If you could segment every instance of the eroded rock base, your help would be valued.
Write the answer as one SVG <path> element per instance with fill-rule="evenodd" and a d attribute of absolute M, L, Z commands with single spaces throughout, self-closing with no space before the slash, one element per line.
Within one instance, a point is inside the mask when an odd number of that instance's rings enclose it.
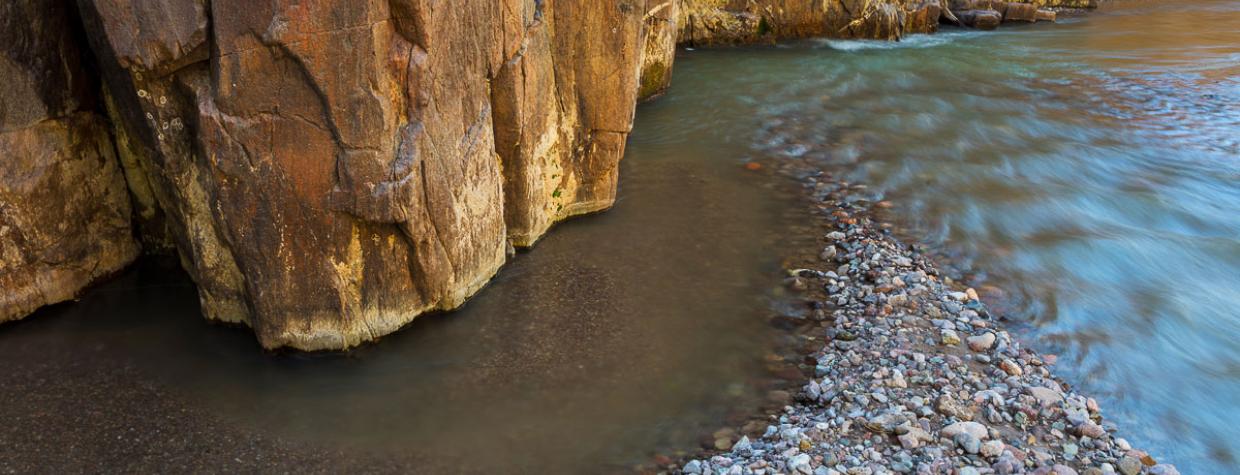
<path fill-rule="evenodd" d="M 9 157 L 0 179 L 0 290 L 0 320 L 18 318 L 40 306 L 69 298 L 92 280 L 123 267 L 139 252 L 134 236 L 151 252 L 175 252 L 198 286 L 203 312 L 211 320 L 250 325 L 265 348 L 342 350 L 393 332 L 422 313 L 456 308 L 487 283 L 515 247 L 531 246 L 559 220 L 609 208 L 614 202 L 619 169 L 637 100 L 657 96 L 669 86 L 676 44 L 748 43 L 814 36 L 889 39 L 935 31 L 942 20 L 986 28 L 1005 22 L 1053 19 L 1043 7 L 1078 5 L 1079 1 L 1005 2 L 986 0 L 842 0 L 830 1 L 627 0 L 616 2 L 549 0 L 471 1 L 446 9 L 424 0 L 309 1 L 167 0 L 124 2 L 101 0 L 21 0 L 1 6 L 0 71 L 6 81 L 0 113 L 0 147 Z"/>

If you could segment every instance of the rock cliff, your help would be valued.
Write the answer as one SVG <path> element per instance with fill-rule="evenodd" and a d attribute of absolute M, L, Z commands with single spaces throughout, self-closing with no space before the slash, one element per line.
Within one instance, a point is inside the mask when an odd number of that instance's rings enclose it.
<path fill-rule="evenodd" d="M 0 175 L 0 319 L 19 317 L 44 304 L 65 299 L 97 277 L 125 266 L 138 252 L 135 233 L 147 250 L 175 250 L 198 288 L 206 318 L 250 325 L 265 348 L 342 349 L 390 333 L 422 312 L 455 308 L 483 286 L 515 247 L 529 246 L 561 219 L 605 209 L 614 203 L 618 170 L 637 100 L 655 96 L 669 86 L 676 43 L 704 44 L 767 41 L 778 37 L 833 36 L 897 39 L 906 33 L 935 31 L 944 10 L 938 0 L 608 0 L 469 0 L 447 4 L 430 0 L 132 0 L 21 0 L 0 5 L 1 38 L 0 147 L 7 157 Z"/>
<path fill-rule="evenodd" d="M 529 246 L 557 220 L 606 208 L 615 200 L 616 172 L 636 103 L 645 4 L 638 2 L 471 1 L 450 6 L 427 0 L 315 1 L 173 0 L 133 2 L 79 1 L 87 35 L 99 61 L 130 182 L 173 241 L 199 289 L 207 318 L 252 325 L 264 346 L 309 349 L 345 348 L 390 332 L 423 312 L 456 307 L 478 290 L 505 260 L 507 245 Z"/>
<path fill-rule="evenodd" d="M 76 35 L 74 11 L 67 4 L 33 0 L 11 0 L 0 3 L 0 229 L 0 322 L 20 318 L 39 307 L 73 298 L 78 291 L 94 280 L 123 268 L 137 256 L 139 248 L 130 230 L 130 203 L 106 122 L 99 112 L 95 91 L 97 86 L 81 53 L 81 38 Z"/>
<path fill-rule="evenodd" d="M 830 37 L 897 40 L 908 34 L 936 32 L 941 21 L 990 29 L 1005 21 L 1054 20 L 1050 11 L 1042 11 L 1043 16 L 1034 18 L 1041 8 L 1090 8 L 1096 6 L 1096 0 L 838 0 L 824 1 L 786 0 L 680 0 L 678 41 L 692 45 L 704 45 L 773 42 L 780 39 L 818 37 Z M 1013 11 L 1012 16 L 1006 13 L 1010 5 Z M 975 18 L 979 15 L 983 17 L 980 24 Z M 964 13 L 959 18 L 954 12 Z"/>
<path fill-rule="evenodd" d="M 791 38 L 822 37 L 862 38 L 895 40 L 906 34 L 933 32 L 937 30 L 941 9 L 940 0 L 838 0 L 815 2 L 799 0 L 683 0 L 679 37 L 680 42 L 696 45 L 751 43 Z"/>

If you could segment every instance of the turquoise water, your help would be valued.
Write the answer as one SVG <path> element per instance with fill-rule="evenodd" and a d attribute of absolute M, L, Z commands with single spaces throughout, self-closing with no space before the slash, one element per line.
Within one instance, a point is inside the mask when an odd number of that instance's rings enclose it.
<path fill-rule="evenodd" d="M 132 368 L 115 386 L 163 387 L 169 400 L 216 422 L 224 437 L 289 439 L 317 449 L 399 460 L 430 470 L 571 473 L 623 471 L 658 454 L 695 448 L 702 436 L 758 410 L 766 390 L 779 385 L 764 363 L 780 335 L 768 328 L 773 290 L 782 274 L 778 251 L 815 232 L 777 182 L 739 166 L 750 159 L 810 158 L 894 203 L 890 216 L 906 239 L 923 243 L 1003 309 L 1025 343 L 1061 356 L 1058 372 L 1101 401 L 1107 418 L 1118 421 L 1131 442 L 1189 473 L 1229 473 L 1240 444 L 1240 243 L 1240 1 L 1126 2 L 1083 18 L 982 33 L 954 31 L 892 43 L 820 40 L 775 47 L 680 51 L 670 93 L 639 108 L 622 170 L 620 198 L 613 210 L 560 225 L 531 251 L 520 254 L 461 312 L 424 317 L 380 342 L 346 354 L 267 354 L 260 350 L 247 330 L 208 325 L 200 316 L 193 287 L 175 268 L 144 264 L 74 303 L 50 308 L 0 331 L 0 365 L 30 385 L 0 385 L 0 413 L 36 417 L 45 428 L 71 427 L 99 445 L 65 450 L 106 450 L 119 433 L 108 415 L 128 393 L 45 377 L 94 364 Z M 91 408 L 79 414 L 48 411 L 37 400 Z M 40 435 L 52 448 L 74 439 L 49 429 Z M 0 440 L 29 436 L 0 429 Z"/>
<path fill-rule="evenodd" d="M 212 325 L 202 318 L 194 286 L 176 266 L 144 263 L 75 302 L 50 307 L 0 331 L 0 421 L 27 420 L 26 425 L 0 424 L 0 472 L 4 472 L 7 448 L 39 431 L 43 448 L 66 447 L 64 455 L 41 460 L 36 452 L 21 454 L 51 472 L 95 471 L 99 467 L 72 465 L 97 453 L 138 452 L 114 471 L 184 471 L 165 464 L 187 459 L 206 467 L 230 467 L 237 455 L 173 443 L 132 450 L 132 430 L 161 441 L 203 440 L 192 431 L 209 431 L 222 440 L 285 440 L 299 450 L 291 455 L 256 447 L 256 457 L 281 461 L 273 468 L 263 461 L 234 462 L 255 471 L 277 471 L 325 456 L 343 472 L 371 466 L 412 466 L 429 473 L 623 473 L 660 455 L 699 449 L 702 438 L 725 426 L 735 426 L 762 410 L 768 391 L 801 382 L 780 381 L 768 366 L 781 334 L 767 324 L 775 291 L 785 277 L 779 254 L 793 239 L 816 237 L 790 215 L 808 215 L 788 194 L 774 193 L 775 177 L 747 171 L 731 158 L 737 151 L 719 141 L 747 130 L 743 123 L 689 136 L 676 135 L 682 124 L 696 122 L 704 110 L 658 101 L 642 106 L 621 169 L 620 195 L 613 210 L 561 223 L 532 249 L 518 253 L 483 290 L 456 312 L 422 316 L 402 330 L 347 353 L 263 353 L 248 329 Z M 157 387 L 168 400 L 151 414 L 121 414 L 143 401 L 130 388 Z M 103 387 L 65 375 L 116 367 L 128 369 Z M 166 421 L 209 420 L 168 427 Z M 184 408 L 190 416 L 167 412 L 166 407 Z"/>
<path fill-rule="evenodd" d="M 676 85 L 694 92 L 672 99 L 685 105 L 711 104 L 720 118 L 685 127 L 715 127 L 718 120 L 745 121 L 754 131 L 739 138 L 753 156 L 810 158 L 894 204 L 889 214 L 907 240 L 922 243 L 1007 312 L 1026 344 L 1060 356 L 1059 373 L 1100 400 L 1108 418 L 1118 422 L 1134 446 L 1148 448 L 1157 459 L 1177 463 L 1184 473 L 1232 473 L 1240 445 L 1240 259 L 1240 2 L 1189 1 L 1181 2 L 1111 2 L 1100 12 L 1056 24 L 1005 28 L 993 33 L 951 32 L 893 43 L 823 40 L 775 48 L 687 52 L 677 59 Z"/>

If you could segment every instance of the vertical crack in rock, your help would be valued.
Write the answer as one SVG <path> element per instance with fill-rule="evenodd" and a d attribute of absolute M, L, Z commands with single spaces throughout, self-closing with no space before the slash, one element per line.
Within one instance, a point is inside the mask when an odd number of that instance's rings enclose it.
<path fill-rule="evenodd" d="M 697 0 L 497 0 L 445 3 L 428 0 L 297 1 L 203 0 L 14 0 L 0 5 L 0 146 L 13 157 L 0 174 L 0 320 L 18 318 L 42 305 L 66 299 L 93 280 L 121 268 L 138 254 L 133 228 L 151 253 L 174 248 L 198 288 L 204 314 L 208 319 L 249 324 L 265 348 L 344 349 L 392 332 L 425 311 L 455 308 L 480 289 L 505 261 L 509 246 L 530 246 L 560 219 L 609 208 L 615 201 L 618 168 L 638 100 L 656 96 L 668 88 L 677 43 L 701 45 L 819 36 L 897 39 L 907 33 L 935 31 L 940 17 L 953 18 L 940 0 L 822 0 L 813 2 Z M 1093 0 L 1038 0 L 1029 5 L 988 0 L 951 0 L 971 26 L 1048 18 L 1040 6 L 1088 3 Z"/>
<path fill-rule="evenodd" d="M 0 171 L 0 322 L 22 318 L 39 307 L 68 300 L 93 281 L 124 268 L 140 251 L 131 231 L 131 208 L 115 149 L 96 94 L 98 84 L 92 76 L 89 55 L 82 54 L 83 45 L 76 12 L 70 2 L 56 1 L 14 0 L 0 3 L 0 122 L 0 150 L 5 159 Z"/>

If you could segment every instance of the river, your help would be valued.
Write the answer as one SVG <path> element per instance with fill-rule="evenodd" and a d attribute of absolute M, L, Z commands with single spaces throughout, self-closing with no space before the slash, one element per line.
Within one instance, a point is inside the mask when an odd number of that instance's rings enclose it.
<path fill-rule="evenodd" d="M 49 468 L 80 469 L 104 452 L 134 470 L 169 469 L 170 459 L 238 469 L 278 466 L 280 451 L 248 447 L 237 456 L 228 444 L 259 438 L 289 441 L 294 459 L 323 450 L 365 454 L 363 459 L 399 459 L 399 467 L 471 472 L 605 472 L 626 470 L 659 453 L 694 450 L 704 435 L 762 409 L 767 391 L 781 385 L 768 364 L 788 336 L 766 322 L 781 306 L 782 253 L 817 237 L 779 177 L 744 169 L 745 162 L 807 156 L 894 204 L 887 216 L 906 240 L 920 243 L 1001 309 L 1025 344 L 1060 356 L 1058 372 L 1096 398 L 1134 444 L 1190 473 L 1228 473 L 1240 446 L 1240 197 L 1240 2 L 1196 0 L 1180 2 L 1116 2 L 1089 16 L 983 33 L 952 30 L 895 43 L 819 40 L 777 46 L 681 51 L 669 94 L 639 107 L 614 210 L 561 224 L 532 250 L 521 253 L 459 312 L 421 317 L 402 331 L 350 353 L 274 354 L 262 352 L 248 331 L 209 324 L 201 318 L 192 284 L 173 265 L 149 260 L 74 302 L 51 307 L 0 332 L 0 362 L 10 379 L 0 390 L 1 442 L 16 450 L 38 431 L 38 445 L 67 448 L 43 460 Z M 136 423 L 146 438 L 141 448 L 129 443 Z M 223 436 L 220 450 L 204 448 Z"/>
<path fill-rule="evenodd" d="M 1235 473 L 1240 440 L 1240 214 L 1240 1 L 1140 2 L 1109 2 L 1098 12 L 1051 26 L 1006 27 L 991 33 L 959 32 L 909 38 L 899 44 L 824 40 L 767 51 L 693 52 L 677 64 L 681 86 L 694 74 L 710 77 L 711 89 L 754 111 L 760 153 L 772 156 L 813 156 L 828 170 L 868 186 L 874 197 L 893 203 L 889 216 L 907 241 L 920 243 L 1003 308 L 1025 343 L 1060 357 L 1058 372 L 1096 398 L 1133 442 L 1176 464 L 1185 473 Z"/>

